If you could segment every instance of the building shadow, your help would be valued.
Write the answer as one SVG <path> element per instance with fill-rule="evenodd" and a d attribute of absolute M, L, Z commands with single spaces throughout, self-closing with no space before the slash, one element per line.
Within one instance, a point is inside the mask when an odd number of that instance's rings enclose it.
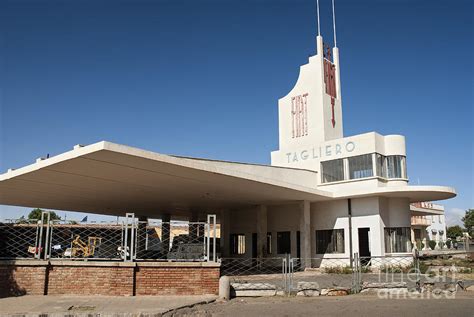
<path fill-rule="evenodd" d="M 0 298 L 10 297 L 15 296 L 21 296 L 26 294 L 26 290 L 18 285 L 15 279 L 15 267 L 10 265 L 0 267 L 0 279 L 1 283 L 0 292 Z"/>

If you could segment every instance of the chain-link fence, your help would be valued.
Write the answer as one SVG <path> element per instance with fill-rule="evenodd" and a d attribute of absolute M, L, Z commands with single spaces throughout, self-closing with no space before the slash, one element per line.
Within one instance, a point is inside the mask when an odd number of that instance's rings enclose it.
<path fill-rule="evenodd" d="M 157 259 L 166 260 L 201 261 L 205 259 L 206 255 L 206 244 L 207 240 L 206 231 L 208 224 L 203 222 L 191 223 L 182 223 L 162 222 L 158 224 L 150 224 L 140 221 L 136 225 L 136 231 L 135 260 L 142 260 Z"/>
<path fill-rule="evenodd" d="M 411 255 L 398 255 L 382 256 L 360 257 L 356 253 L 354 259 L 354 263 L 356 278 L 354 279 L 355 283 L 354 288 L 357 293 L 365 289 L 380 288 L 404 288 L 419 289 L 420 281 L 420 274 L 418 258 Z"/>
<path fill-rule="evenodd" d="M 324 291 L 334 292 L 332 291 L 350 293 L 353 287 L 353 270 L 350 265 L 351 261 L 350 258 L 323 258 L 325 257 L 306 259 L 287 257 L 265 258 L 225 258 L 221 259 L 221 276 L 229 276 L 234 296 L 259 296 L 264 295 L 303 294 L 306 296 L 315 296 Z"/>
<path fill-rule="evenodd" d="M 112 223 L 105 222 L 97 223 L 82 223 L 59 221 L 50 222 L 50 241 L 46 241 L 49 245 L 47 258 L 54 259 L 92 259 L 117 260 L 122 258 L 123 235 L 124 231 L 123 224 L 118 222 Z"/>
<path fill-rule="evenodd" d="M 84 259 L 126 261 L 148 260 L 185 261 L 217 261 L 220 243 L 220 234 L 215 215 L 208 215 L 208 222 L 160 221 L 151 222 L 145 221 L 140 221 L 132 214 L 127 214 L 125 218 L 112 222 L 87 223 L 71 221 L 64 221 L 50 220 L 49 213 L 44 212 L 39 220 L 19 220 L 0 223 L 0 259 L 21 259 L 32 258 L 48 260 L 63 259 L 79 260 Z"/>
<path fill-rule="evenodd" d="M 354 284 L 354 270 L 351 264 L 351 259 L 348 257 L 322 256 L 324 257 L 309 258 L 305 259 L 299 258 L 293 258 L 293 271 L 294 273 L 291 277 L 291 287 L 295 292 L 309 290 L 315 291 L 328 290 L 337 290 L 349 293 L 352 291 Z"/>
<path fill-rule="evenodd" d="M 264 292 L 269 292 L 275 294 L 279 292 L 285 292 L 287 286 L 288 259 L 278 257 L 274 258 L 221 258 L 221 275 L 229 277 L 232 288 L 233 296 L 249 296 L 255 293 L 255 291 Z"/>
<path fill-rule="evenodd" d="M 10 220 L 5 223 L 0 223 L 0 258 L 4 259 L 19 258 L 17 259 L 33 258 L 37 257 L 42 251 L 39 246 L 40 245 L 39 241 L 40 237 L 41 224 L 36 220 L 28 220 L 21 219 L 17 220 Z"/>

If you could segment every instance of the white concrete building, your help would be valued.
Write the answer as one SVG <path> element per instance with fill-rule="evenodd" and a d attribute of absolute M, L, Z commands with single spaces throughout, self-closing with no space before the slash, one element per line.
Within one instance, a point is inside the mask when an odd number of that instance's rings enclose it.
<path fill-rule="evenodd" d="M 419 249 L 429 250 L 428 241 L 432 240 L 437 242 L 436 249 L 440 247 L 440 242 L 446 243 L 447 239 L 447 233 L 444 210 L 444 206 L 428 202 L 419 202 L 417 203 L 412 203 L 410 207 L 412 214 L 411 222 L 412 226 L 412 244 Z"/>
<path fill-rule="evenodd" d="M 217 214 L 221 230 L 221 257 L 276 257 L 289 255 L 303 259 L 304 266 L 311 266 L 310 258 L 349 258 L 355 253 L 365 256 L 399 255 L 411 252 L 411 203 L 446 199 L 456 196 L 453 188 L 438 186 L 412 186 L 408 184 L 405 138 L 400 135 L 381 135 L 375 132 L 347 137 L 343 133 L 342 98 L 338 47 L 324 49 L 322 36 L 317 36 L 317 54 L 310 57 L 308 63 L 300 67 L 300 75 L 295 85 L 279 102 L 279 149 L 271 153 L 271 165 L 259 165 L 169 156 L 102 141 L 88 146 L 76 146 L 73 150 L 0 175 L 0 204 L 89 212 L 121 216 L 131 211 L 141 218 L 188 219 L 193 221 L 204 219 L 206 214 Z"/>

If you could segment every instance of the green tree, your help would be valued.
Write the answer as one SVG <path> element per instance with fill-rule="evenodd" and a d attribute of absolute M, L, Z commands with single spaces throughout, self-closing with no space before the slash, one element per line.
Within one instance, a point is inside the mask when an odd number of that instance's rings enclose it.
<path fill-rule="evenodd" d="M 474 209 L 468 209 L 467 211 L 466 209 L 465 215 L 462 219 L 465 229 L 466 229 L 471 237 L 473 236 L 474 232 Z"/>
<path fill-rule="evenodd" d="M 462 236 L 463 231 L 461 227 L 459 225 L 455 225 L 447 228 L 447 237 L 451 239 L 456 239 L 456 237 L 461 236 Z"/>
<path fill-rule="evenodd" d="M 28 218 L 28 219 L 33 220 L 37 220 L 41 219 L 41 215 L 44 210 L 43 210 L 39 208 L 35 208 L 29 213 Z M 61 219 L 55 212 L 51 211 L 50 212 L 50 219 L 53 220 L 61 220 Z"/>

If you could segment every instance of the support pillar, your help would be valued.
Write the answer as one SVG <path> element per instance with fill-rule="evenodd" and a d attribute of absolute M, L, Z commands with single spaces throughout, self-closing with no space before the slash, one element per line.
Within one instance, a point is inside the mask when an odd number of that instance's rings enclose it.
<path fill-rule="evenodd" d="M 221 210 L 220 213 L 219 221 L 220 227 L 220 252 L 222 257 L 229 257 L 230 255 L 229 249 L 230 247 L 230 219 L 231 215 L 229 210 Z"/>
<path fill-rule="evenodd" d="M 258 205 L 257 218 L 257 257 L 260 258 L 264 258 L 267 253 L 267 247 L 266 243 L 267 239 L 267 206 L 265 205 L 260 205 L 259 207 Z"/>
<path fill-rule="evenodd" d="M 310 201 L 303 201 L 299 203 L 300 225 L 300 237 L 301 259 L 301 263 L 304 268 L 311 268 L 311 232 L 310 205 Z"/>
<path fill-rule="evenodd" d="M 170 222 L 171 218 L 169 214 L 163 214 L 162 217 L 162 235 L 161 233 L 162 239 L 162 250 L 164 254 L 168 253 L 170 249 L 170 239 L 171 229 Z"/>

